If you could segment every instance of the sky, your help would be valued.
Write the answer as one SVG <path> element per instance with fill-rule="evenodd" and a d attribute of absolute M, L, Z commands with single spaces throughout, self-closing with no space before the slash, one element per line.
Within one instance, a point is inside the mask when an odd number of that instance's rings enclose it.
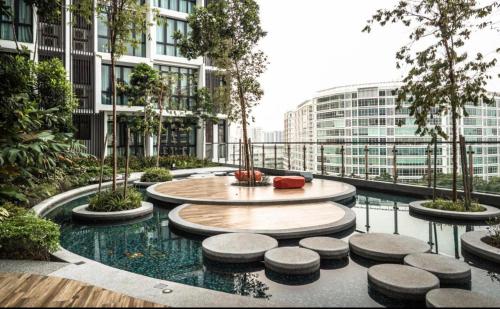
<path fill-rule="evenodd" d="M 252 111 L 255 118 L 254 126 L 261 127 L 266 131 L 283 130 L 283 116 L 286 111 L 293 110 L 297 105 L 314 96 L 317 91 L 337 86 L 374 82 L 395 81 L 400 80 L 405 72 L 396 69 L 395 54 L 400 47 L 408 42 L 409 29 L 398 25 L 387 26 L 383 28 L 375 26 L 370 34 L 361 32 L 369 18 L 379 9 L 392 7 L 397 0 L 258 0 L 262 27 L 269 34 L 259 42 L 259 47 L 267 54 L 269 63 L 266 71 L 260 78 L 264 93 L 261 103 Z M 471 43 L 475 51 L 478 47 L 484 52 L 491 52 L 500 46 L 500 34 L 489 31 L 474 39 Z M 489 83 L 490 90 L 500 91 L 500 82 L 496 78 Z M 496 72 L 500 74 L 500 68 L 495 68 Z"/>

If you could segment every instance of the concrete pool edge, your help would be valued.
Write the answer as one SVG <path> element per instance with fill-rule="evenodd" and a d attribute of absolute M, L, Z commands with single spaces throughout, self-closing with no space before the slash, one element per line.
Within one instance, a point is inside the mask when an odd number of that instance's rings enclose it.
<path fill-rule="evenodd" d="M 60 249 L 52 254 L 54 259 L 71 264 L 49 274 L 53 276 L 76 280 L 141 299 L 174 307 L 272 307 L 293 306 L 293 304 L 283 304 L 270 300 L 260 299 L 212 290 L 145 276 L 109 266 L 73 253 L 60 245 Z M 39 203 L 32 208 L 36 215 L 43 217 L 64 204 L 80 197 L 94 193 L 98 189 L 98 184 L 93 184 L 64 192 L 53 196 Z M 177 170 L 176 177 L 183 177 L 198 173 L 202 169 L 191 169 L 187 170 Z M 174 291 L 170 294 L 165 294 L 156 286 L 163 285 Z M 139 179 L 142 173 L 132 173 L 130 177 L 129 182 Z M 107 188 L 111 186 L 112 182 L 102 183 L 102 188 Z M 209 168 L 211 173 L 215 168 Z M 123 179 L 117 182 L 122 183 Z"/>

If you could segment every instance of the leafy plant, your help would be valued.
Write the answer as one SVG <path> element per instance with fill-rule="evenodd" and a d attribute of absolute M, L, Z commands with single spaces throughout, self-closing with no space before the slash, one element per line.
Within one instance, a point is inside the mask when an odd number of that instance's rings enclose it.
<path fill-rule="evenodd" d="M 46 181 L 55 174 L 58 169 L 70 166 L 76 158 L 83 156 L 84 147 L 73 139 L 71 120 L 71 113 L 76 106 L 69 81 L 67 79 L 62 63 L 58 60 L 36 63 L 26 57 L 20 56 L 0 55 L 0 78 L 3 84 L 0 88 L 0 105 L 2 109 L 0 116 L 0 179 L 0 201 L 13 201 L 25 203 L 27 198 L 23 191 L 27 188 L 32 187 L 38 182 Z"/>
<path fill-rule="evenodd" d="M 488 234 L 487 243 L 498 248 L 500 248 L 500 217 L 496 217 L 486 223 L 489 225 L 488 230 Z"/>
<path fill-rule="evenodd" d="M 173 177 L 172 176 L 169 170 L 164 168 L 158 168 L 154 167 L 156 168 L 150 168 L 145 170 L 143 175 L 141 177 L 141 181 L 144 182 L 160 182 L 171 181 Z"/>
<path fill-rule="evenodd" d="M 440 199 L 436 199 L 434 202 L 430 202 L 424 203 L 421 205 L 427 208 L 442 210 L 448 211 L 467 212 L 465 211 L 474 212 L 481 212 L 487 210 L 482 206 L 477 202 L 472 202 L 469 210 L 466 210 L 465 205 L 463 200 L 457 200 L 456 202 L 449 200 Z"/>
<path fill-rule="evenodd" d="M 3 207 L 0 207 L 0 222 L 4 221 L 6 219 L 10 216 L 9 212 Z"/>
<path fill-rule="evenodd" d="M 157 126 L 154 110 L 154 95 L 159 79 L 158 71 L 154 69 L 149 65 L 145 63 L 140 63 L 132 69 L 129 83 L 122 86 L 123 92 L 129 99 L 129 105 L 134 106 L 143 106 L 143 117 L 133 117 L 135 121 L 128 124 L 132 132 L 138 132 L 143 133 L 144 140 L 146 140 Z M 144 154 L 146 154 L 146 143 L 144 143 Z"/>
<path fill-rule="evenodd" d="M 119 188 L 115 191 L 110 190 L 102 191 L 94 195 L 90 198 L 88 210 L 92 211 L 101 212 L 111 212 L 128 210 L 137 208 L 141 207 L 142 196 L 140 192 L 132 188 L 128 189 L 125 197 L 123 188 Z"/>
<path fill-rule="evenodd" d="M 33 212 L 9 203 L 2 205 L 2 207 L 9 212 L 9 216 L 0 223 L 0 258 L 23 259 L 49 260 L 51 253 L 58 250 L 60 233 L 59 226 L 52 221 L 38 217 Z"/>

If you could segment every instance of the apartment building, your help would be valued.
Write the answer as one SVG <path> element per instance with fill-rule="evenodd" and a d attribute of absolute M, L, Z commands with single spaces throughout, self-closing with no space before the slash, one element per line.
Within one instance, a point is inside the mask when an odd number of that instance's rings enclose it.
<path fill-rule="evenodd" d="M 73 118 L 77 138 L 86 146 L 89 153 L 98 155 L 111 153 L 111 143 L 104 149 L 104 138 L 112 129 L 112 119 L 110 64 L 111 60 L 108 48 L 109 30 L 97 15 L 91 23 L 78 16 L 73 16 L 67 8 L 79 0 L 63 0 L 62 14 L 58 21 L 45 21 L 37 17 L 32 7 L 26 4 L 25 0 L 7 0 L 6 4 L 12 8 L 12 17 L 0 16 L 0 52 L 14 52 L 16 47 L 14 40 L 17 36 L 18 43 L 27 47 L 36 61 L 54 58 L 58 58 L 63 62 L 79 102 L 79 106 Z M 186 18 L 195 6 L 203 6 L 207 0 L 145 0 L 151 9 L 157 9 L 162 22 L 154 24 L 146 33 L 138 34 L 141 43 L 137 47 L 129 46 L 125 55 L 118 59 L 116 67 L 116 76 L 119 81 L 127 83 L 133 67 L 140 63 L 147 63 L 161 72 L 168 72 L 177 76 L 174 95 L 171 104 L 171 108 L 164 111 L 164 124 L 166 132 L 161 138 L 160 152 L 165 155 L 170 154 L 194 155 L 201 157 L 208 154 L 218 156 L 217 150 L 207 149 L 206 144 L 214 142 L 225 142 L 227 137 L 227 124 L 224 115 L 218 114 L 219 121 L 204 123 L 188 123 L 184 120 L 192 111 L 195 105 L 195 89 L 201 87 L 214 87 L 220 85 L 221 81 L 214 73 L 214 69 L 209 62 L 201 58 L 190 60 L 182 57 L 176 42 L 172 36 L 176 30 L 186 34 L 189 30 Z M 142 134 L 137 133 L 132 136 L 130 143 L 130 153 L 137 155 L 152 155 L 156 153 L 156 137 L 152 136 L 144 140 Z M 142 107 L 128 105 L 128 98 L 124 95 L 117 95 L 117 115 L 132 117 L 139 115 Z M 126 123 L 119 123 L 117 130 L 118 153 L 123 155 L 126 139 Z M 153 21 L 153 14 L 148 14 L 148 18 Z"/>
<path fill-rule="evenodd" d="M 342 165 L 341 150 L 344 146 L 344 158 L 345 174 L 358 177 L 365 177 L 367 172 L 370 178 L 394 174 L 393 147 L 395 142 L 397 153 L 396 165 L 399 182 L 409 182 L 421 179 L 428 171 L 427 143 L 430 137 L 415 136 L 416 126 L 413 118 L 409 116 L 408 104 L 404 104 L 401 110 L 396 110 L 396 89 L 401 85 L 398 81 L 337 87 L 320 91 L 310 100 L 298 106 L 296 111 L 285 113 L 285 137 L 287 142 L 308 142 L 312 140 L 318 143 L 312 151 L 316 156 L 306 156 L 306 166 L 311 166 L 310 160 L 314 161 L 311 171 L 321 172 L 321 163 L 320 146 L 324 143 L 324 169 L 327 174 L 340 174 Z M 465 136 L 467 141 L 486 142 L 472 145 L 474 174 L 485 179 L 500 175 L 499 168 L 500 145 L 486 143 L 500 140 L 500 96 L 493 105 L 481 104 L 477 106 L 470 105 L 466 106 L 468 117 L 463 117 L 459 122 L 459 132 Z M 452 173 L 451 149 L 450 145 L 444 144 L 438 147 L 436 164 L 439 171 L 445 173 Z M 449 115 L 442 117 L 434 117 L 432 123 L 441 125 L 447 134 L 451 135 L 451 119 Z M 293 170 L 304 164 L 300 153 L 300 146 L 296 146 L 296 150 L 291 151 Z M 368 152 L 368 171 L 365 162 L 366 148 Z"/>

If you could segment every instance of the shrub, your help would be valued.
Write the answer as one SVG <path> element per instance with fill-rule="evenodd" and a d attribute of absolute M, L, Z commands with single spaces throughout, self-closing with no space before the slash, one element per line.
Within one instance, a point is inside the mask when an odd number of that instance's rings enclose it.
<path fill-rule="evenodd" d="M 2 207 L 8 212 L 8 217 L 5 217 L 0 223 L 0 258 L 25 259 L 46 260 L 50 260 L 50 253 L 55 252 L 59 247 L 59 241 L 60 233 L 59 226 L 52 221 L 38 217 L 33 212 L 6 202 Z"/>
<path fill-rule="evenodd" d="M 495 247 L 500 248 L 500 217 L 495 217 L 487 222 L 488 226 L 488 237 L 483 238 L 483 241 L 490 245 Z"/>
<path fill-rule="evenodd" d="M 144 182 L 160 182 L 171 181 L 173 177 L 172 176 L 169 170 L 164 168 L 149 168 L 144 171 L 144 173 L 141 177 L 141 181 Z"/>
<path fill-rule="evenodd" d="M 469 211 L 465 209 L 464 201 L 458 199 L 455 203 L 451 200 L 437 199 L 433 202 L 428 202 L 421 205 L 427 208 L 449 211 L 466 212 L 481 212 L 487 210 L 476 202 L 472 202 Z"/>
<path fill-rule="evenodd" d="M 171 169 L 175 168 L 179 169 L 198 168 L 203 167 L 218 166 L 219 164 L 210 161 L 206 159 L 199 159 L 193 156 L 172 155 L 170 156 L 161 156 L 159 163 L 160 167 Z M 145 169 L 155 167 L 156 163 L 156 157 L 154 156 L 150 157 L 130 156 L 129 165 L 130 171 L 144 171 Z M 121 172 L 125 171 L 124 170 L 125 164 L 125 157 L 118 157 L 118 166 Z M 105 162 L 106 166 L 111 166 L 112 162 L 112 157 L 106 157 Z"/>
<path fill-rule="evenodd" d="M 110 190 L 103 191 L 93 196 L 90 200 L 88 209 L 92 211 L 101 212 L 111 212 L 128 210 L 137 208 L 141 207 L 142 195 L 136 190 L 132 188 L 128 188 L 126 197 L 124 199 L 123 191 L 123 187 L 119 188 L 114 192 Z"/>

